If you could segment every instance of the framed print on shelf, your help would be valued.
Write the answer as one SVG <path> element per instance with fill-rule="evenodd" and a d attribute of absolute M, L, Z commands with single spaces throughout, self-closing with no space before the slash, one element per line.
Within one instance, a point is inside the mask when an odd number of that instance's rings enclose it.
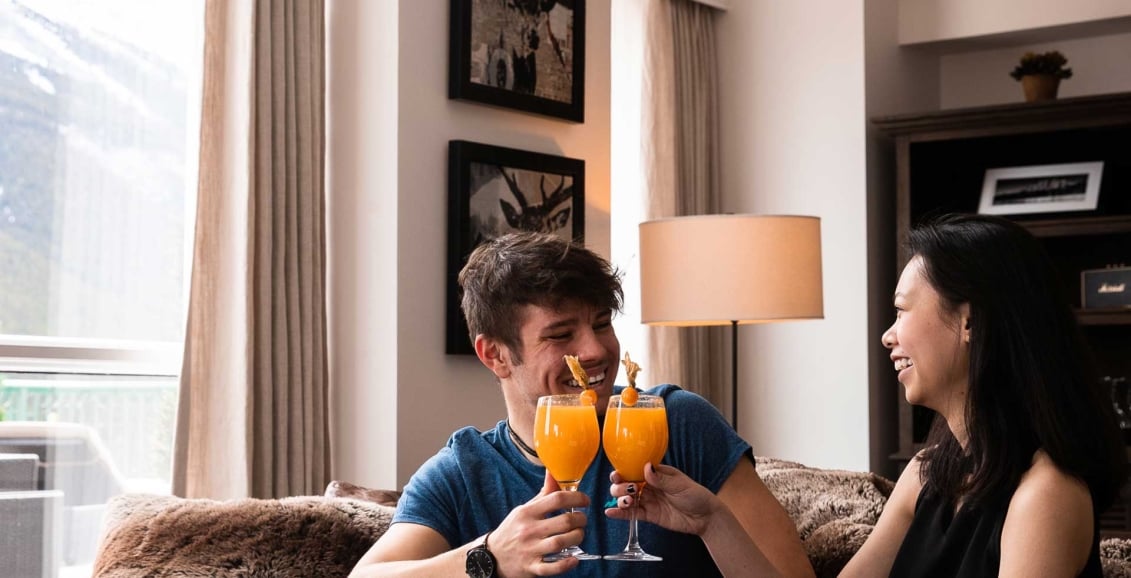
<path fill-rule="evenodd" d="M 450 0 L 449 69 L 449 98 L 472 101 L 580 122 L 584 122 L 585 0 Z"/>
<path fill-rule="evenodd" d="M 584 160 L 452 139 L 449 143 L 448 194 L 448 241 L 446 319 L 446 354 L 473 354 L 468 328 L 460 306 L 458 275 L 472 250 L 487 240 L 513 231 L 541 231 L 579 242 L 584 241 Z"/>
<path fill-rule="evenodd" d="M 1103 162 L 1076 163 L 986 169 L 978 213 L 983 214 L 1009 215 L 1079 211 L 1093 211 L 1097 209 Z"/>

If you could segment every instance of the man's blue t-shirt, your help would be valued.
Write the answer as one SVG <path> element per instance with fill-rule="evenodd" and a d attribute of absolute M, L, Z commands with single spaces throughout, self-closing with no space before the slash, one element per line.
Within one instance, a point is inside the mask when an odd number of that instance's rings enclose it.
<path fill-rule="evenodd" d="M 508 438 L 506 422 L 501 420 L 493 429 L 483 432 L 468 426 L 454 433 L 441 451 L 427 461 L 410 479 L 399 501 L 393 523 L 405 522 L 425 525 L 438 531 L 453 548 L 467 543 L 497 527 L 512 509 L 535 497 L 542 488 L 545 468 L 530 463 Z M 744 455 L 753 460 L 750 445 L 741 439 L 716 409 L 700 396 L 671 385 L 661 385 L 644 393 L 664 396 L 669 426 L 669 446 L 662 462 L 677 468 L 716 494 Z M 648 552 L 665 558 L 662 562 L 583 561 L 569 576 L 605 577 L 620 576 L 719 576 L 718 570 L 699 537 L 670 531 L 642 521 L 639 526 L 641 546 Z M 621 552 L 627 540 L 628 522 L 606 518 L 603 510 L 614 503 L 609 491 L 612 466 L 601 448 L 578 488 L 590 497 L 587 528 L 581 547 L 588 553 L 602 555 Z"/>

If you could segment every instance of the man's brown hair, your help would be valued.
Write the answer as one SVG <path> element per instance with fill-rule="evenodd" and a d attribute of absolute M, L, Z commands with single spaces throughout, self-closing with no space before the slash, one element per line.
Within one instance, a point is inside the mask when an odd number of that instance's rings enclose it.
<path fill-rule="evenodd" d="M 604 259 L 581 245 L 550 234 L 523 232 L 507 234 L 482 244 L 473 251 L 458 277 L 462 295 L 461 306 L 468 323 L 469 335 L 472 341 L 480 334 L 499 340 L 513 352 L 516 363 L 521 363 L 519 307 L 530 305 L 557 308 L 569 302 L 577 302 L 602 310 L 620 311 L 623 301 L 623 293 L 618 272 Z"/>

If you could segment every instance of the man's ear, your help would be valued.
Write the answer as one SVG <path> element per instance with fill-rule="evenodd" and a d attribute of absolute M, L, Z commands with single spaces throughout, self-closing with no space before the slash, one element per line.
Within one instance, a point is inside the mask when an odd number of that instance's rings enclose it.
<path fill-rule="evenodd" d="M 500 379 L 508 378 L 511 373 L 511 365 L 508 361 L 505 355 L 506 347 L 494 339 L 488 337 L 483 334 L 478 334 L 475 339 L 474 343 L 474 347 L 476 354 L 480 361 Z"/>

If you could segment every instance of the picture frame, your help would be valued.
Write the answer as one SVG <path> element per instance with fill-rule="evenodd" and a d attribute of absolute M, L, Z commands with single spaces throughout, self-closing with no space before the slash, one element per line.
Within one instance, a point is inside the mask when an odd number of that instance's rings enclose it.
<path fill-rule="evenodd" d="M 1104 162 L 1071 163 L 986 169 L 978 210 L 979 214 L 1012 215 L 1082 211 L 1093 211 L 1097 209 Z"/>
<path fill-rule="evenodd" d="M 450 0 L 449 67 L 449 98 L 476 102 L 564 119 L 580 123 L 584 122 L 585 24 L 585 0 Z"/>
<path fill-rule="evenodd" d="M 585 164 L 583 160 L 461 140 L 453 140 L 449 142 L 448 165 L 448 235 L 445 351 L 449 354 L 474 354 L 460 302 L 458 275 L 473 250 L 487 240 L 509 232 L 524 230 L 538 230 L 555 234 L 580 243 L 584 242 L 585 210 Z"/>

